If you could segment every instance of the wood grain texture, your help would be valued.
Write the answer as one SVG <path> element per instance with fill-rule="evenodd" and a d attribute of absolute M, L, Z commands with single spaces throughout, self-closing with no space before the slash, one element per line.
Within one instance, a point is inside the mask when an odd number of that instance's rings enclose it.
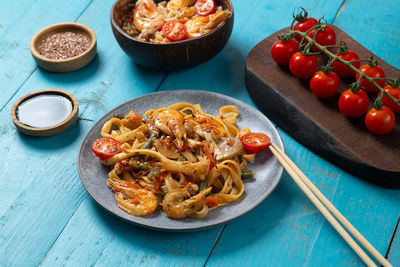
<path fill-rule="evenodd" d="M 216 249 L 207 262 L 210 266 L 265 265 L 291 266 L 362 265 L 357 257 L 325 221 L 297 187 L 285 176 L 272 195 L 251 213 L 228 224 L 217 242 L 221 227 L 201 232 L 174 234 L 145 230 L 124 222 L 102 210 L 89 197 L 80 182 L 75 164 L 80 143 L 92 124 L 110 109 L 134 97 L 161 89 L 203 89 L 227 94 L 248 103 L 252 102 L 245 88 L 244 77 L 245 58 L 252 47 L 270 34 L 290 24 L 293 6 L 304 6 L 315 16 L 325 15 L 332 22 L 342 1 L 233 1 L 236 13 L 234 31 L 228 44 L 215 58 L 194 68 L 172 73 L 152 72 L 137 66 L 121 51 L 112 34 L 108 19 L 112 1 L 95 0 L 87 7 L 89 1 L 29 1 L 2 3 L 5 8 L 0 10 L 0 43 L 7 50 L 1 50 L 0 79 L 4 92 L 0 97 L 0 104 L 4 106 L 0 113 L 0 136 L 4 144 L 0 147 L 0 230 L 0 266 L 31 266 L 40 264 L 48 266 L 112 266 L 116 265 L 127 266 L 137 265 L 152 266 L 202 266 L 216 244 Z M 400 212 L 398 191 L 379 188 L 352 176 L 310 152 L 281 130 L 288 154 L 317 186 L 380 252 L 385 253 Z M 29 42 L 31 35 L 44 26 L 64 20 L 73 20 L 80 15 L 79 21 L 94 29 L 98 38 L 98 55 L 89 65 L 78 71 L 64 74 L 51 73 L 38 69 L 31 75 L 36 66 L 29 53 Z M 25 94 L 42 88 L 59 88 L 69 91 L 77 97 L 80 107 L 79 121 L 65 132 L 53 137 L 40 139 L 18 134 L 9 115 L 13 102 Z M 351 19 L 353 27 L 348 33 L 365 46 L 398 68 L 400 61 L 391 61 L 383 55 L 389 51 L 394 54 L 397 48 L 389 44 L 381 51 L 372 47 L 375 43 L 357 32 L 364 27 L 373 29 L 371 33 L 382 37 L 398 28 L 397 16 L 391 22 L 380 20 L 387 28 L 377 29 L 378 23 L 366 24 L 358 12 L 362 4 L 352 0 L 337 17 L 338 22 L 342 15 Z M 375 19 L 384 14 L 398 14 L 398 6 L 386 0 L 369 15 Z M 397 240 L 390 255 L 394 265 L 400 265 Z M 9 47 L 14 40 L 19 40 L 17 49 Z M 385 7 L 385 2 L 393 4 L 391 8 Z"/>
<path fill-rule="evenodd" d="M 355 76 L 341 80 L 339 92 L 329 99 L 319 99 L 309 89 L 309 79 L 299 79 L 293 76 L 288 68 L 277 65 L 271 57 L 270 48 L 278 40 L 277 36 L 283 32 L 288 32 L 289 27 L 274 33 L 255 46 L 248 55 L 246 63 L 246 85 L 252 98 L 257 105 L 266 115 L 271 117 L 280 127 L 313 151 L 354 175 L 381 185 L 400 189 L 400 165 L 387 159 L 394 158 L 400 158 L 400 123 L 396 124 L 394 129 L 388 134 L 379 136 L 370 133 L 364 125 L 364 117 L 357 119 L 350 119 L 340 113 L 337 105 L 340 94 L 349 88 L 349 84 L 355 81 Z M 333 25 L 338 40 L 345 42 L 350 49 L 356 51 L 362 59 L 373 57 L 378 60 L 378 64 L 384 69 L 387 77 L 400 77 L 400 71 L 379 58 L 358 43 L 344 32 Z M 328 62 L 328 57 L 318 57 L 320 67 Z M 377 93 L 369 95 L 372 105 Z"/>

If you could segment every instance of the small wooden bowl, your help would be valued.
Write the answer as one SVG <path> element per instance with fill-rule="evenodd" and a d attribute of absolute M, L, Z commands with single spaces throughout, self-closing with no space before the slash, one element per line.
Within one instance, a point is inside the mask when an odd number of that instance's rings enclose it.
<path fill-rule="evenodd" d="M 65 23 L 60 23 L 51 25 L 43 29 L 36 33 L 32 39 L 30 44 L 30 48 L 32 55 L 39 66 L 44 69 L 53 72 L 67 72 L 76 70 L 81 68 L 88 64 L 95 57 L 96 53 L 96 45 L 97 41 L 95 32 L 89 27 L 80 23 L 70 22 Z M 91 43 L 88 49 L 82 53 L 74 57 L 63 59 L 51 59 L 46 57 L 39 52 L 39 46 L 42 40 L 51 34 L 66 31 L 80 31 L 84 32 L 90 36 Z"/>
<path fill-rule="evenodd" d="M 221 6 L 225 9 L 231 10 L 232 14 L 229 18 L 215 29 L 208 33 L 198 37 L 181 41 L 164 44 L 155 44 L 141 41 L 130 36 L 122 30 L 123 18 L 127 12 L 132 12 L 132 6 L 128 6 L 128 3 L 136 2 L 136 0 L 117 0 L 112 7 L 110 17 L 113 34 L 124 52 L 135 62 L 141 65 L 160 70 L 176 70 L 185 68 L 200 64 L 210 59 L 219 53 L 227 43 L 232 32 L 234 20 L 234 13 L 233 6 L 230 0 L 216 0 L 216 4 Z M 160 0 L 156 0 L 155 2 L 160 2 Z"/>
<path fill-rule="evenodd" d="M 42 137 L 55 135 L 65 130 L 70 127 L 77 118 L 78 112 L 78 102 L 74 96 L 70 93 L 66 91 L 57 89 L 47 89 L 33 92 L 24 96 L 17 101 L 14 105 L 11 111 L 11 115 L 13 122 L 19 131 L 29 135 Z M 31 127 L 20 122 L 17 115 L 17 111 L 20 104 L 29 99 L 36 96 L 41 95 L 41 94 L 58 95 L 62 96 L 66 98 L 71 102 L 72 106 L 72 111 L 70 115 L 65 120 L 58 124 L 48 127 L 37 128 L 35 127 Z"/>

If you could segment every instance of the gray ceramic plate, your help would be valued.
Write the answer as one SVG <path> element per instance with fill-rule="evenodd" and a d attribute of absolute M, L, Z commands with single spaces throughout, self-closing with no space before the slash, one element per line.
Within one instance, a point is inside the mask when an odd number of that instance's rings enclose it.
<path fill-rule="evenodd" d="M 78 157 L 78 170 L 83 184 L 94 200 L 108 211 L 128 221 L 144 227 L 161 230 L 178 231 L 198 230 L 218 225 L 234 219 L 246 213 L 256 207 L 269 195 L 279 182 L 283 169 L 268 149 L 258 154 L 254 163 L 249 164 L 248 168 L 254 171 L 254 178 L 244 180 L 245 191 L 239 200 L 222 207 L 212 210 L 205 218 L 199 219 L 186 218 L 179 220 L 169 219 L 161 209 L 145 217 L 135 217 L 123 211 L 116 205 L 113 193 L 106 183 L 108 169 L 101 164 L 91 149 L 91 144 L 98 138 L 103 124 L 117 113 L 126 115 L 132 108 L 139 114 L 143 114 L 146 110 L 163 107 L 179 102 L 187 102 L 201 105 L 205 112 L 217 115 L 220 107 L 226 105 L 237 105 L 240 112 L 238 123 L 239 128 L 249 127 L 252 132 L 263 132 L 270 136 L 272 141 L 283 149 L 283 143 L 273 124 L 259 111 L 245 103 L 227 96 L 207 91 L 187 90 L 177 90 L 175 91 L 164 91 L 150 94 L 136 98 L 117 107 L 101 118 L 90 130 L 82 143 Z"/>

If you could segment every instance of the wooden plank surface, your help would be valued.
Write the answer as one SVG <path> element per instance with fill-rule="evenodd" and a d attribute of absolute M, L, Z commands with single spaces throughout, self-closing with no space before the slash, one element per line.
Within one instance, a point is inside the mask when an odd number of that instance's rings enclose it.
<path fill-rule="evenodd" d="M 399 6 L 388 0 L 373 9 L 367 6 L 377 5 L 372 1 L 364 6 L 353 1 L 342 6 L 342 1 L 233 1 L 235 10 L 235 24 L 233 34 L 226 48 L 211 61 L 191 69 L 170 73 L 148 71 L 132 63 L 119 48 L 112 35 L 109 23 L 109 11 L 113 1 L 30 1 L 6 3 L 2 0 L 4 8 L 0 10 L 0 43 L 7 48 L 0 51 L 0 82 L 4 92 L 0 97 L 0 118 L 3 122 L 0 133 L 2 139 L 0 169 L 0 266 L 62 265 L 73 266 L 133 266 L 202 266 L 206 263 L 212 266 L 278 265 L 315 266 L 361 265 L 360 260 L 332 229 L 286 174 L 272 195 L 252 212 L 226 225 L 204 231 L 184 233 L 168 233 L 146 230 L 124 222 L 101 209 L 88 195 L 80 182 L 76 168 L 77 153 L 82 140 L 93 123 L 107 111 L 134 97 L 158 90 L 181 89 L 202 89 L 226 94 L 252 104 L 244 85 L 244 64 L 247 54 L 253 46 L 271 33 L 289 24 L 293 7 L 304 6 L 315 16 L 323 16 L 332 22 L 340 8 L 335 24 L 341 27 L 358 41 L 394 66 L 399 67 L 398 49 L 399 45 Z M 400 213 L 400 195 L 398 191 L 379 188 L 348 174 L 305 149 L 281 130 L 288 154 L 338 208 L 382 253 L 386 253 Z M 28 50 L 30 37 L 40 28 L 51 23 L 75 19 L 93 28 L 98 37 L 98 55 L 90 65 L 79 71 L 63 74 L 53 74 L 36 68 Z M 60 88 L 73 93 L 80 104 L 80 120 L 72 128 L 57 136 L 46 138 L 34 138 L 17 133 L 11 121 L 10 112 L 13 103 L 24 94 L 44 88 Z M 400 265 L 398 237 L 389 256 L 394 265 Z M 373 20 L 364 19 L 358 11 L 364 7 Z M 10 49 L 12 40 L 18 40 L 18 48 Z M 385 37 L 391 38 L 388 43 L 383 42 Z"/>

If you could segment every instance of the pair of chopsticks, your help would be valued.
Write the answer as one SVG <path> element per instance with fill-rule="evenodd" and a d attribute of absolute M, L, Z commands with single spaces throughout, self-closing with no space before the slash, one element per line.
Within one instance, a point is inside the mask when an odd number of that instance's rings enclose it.
<path fill-rule="evenodd" d="M 364 262 L 368 266 L 377 266 L 375 263 L 364 251 L 342 226 L 344 226 L 383 266 L 392 266 L 359 232 L 333 205 L 315 186 L 283 151 L 275 144 L 271 142 L 269 147 L 271 151 L 292 178 L 312 202 L 343 238 Z M 337 221 L 338 219 L 342 224 L 342 225 Z"/>

